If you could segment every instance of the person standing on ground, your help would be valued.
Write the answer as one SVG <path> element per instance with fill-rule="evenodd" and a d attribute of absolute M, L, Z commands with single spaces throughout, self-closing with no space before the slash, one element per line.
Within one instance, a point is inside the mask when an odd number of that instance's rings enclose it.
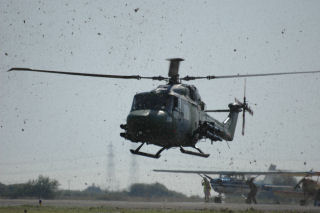
<path fill-rule="evenodd" d="M 205 202 L 209 202 L 210 195 L 210 191 L 211 189 L 209 180 L 205 177 L 204 176 L 202 182 L 205 198 Z"/>
<path fill-rule="evenodd" d="M 251 204 L 253 202 L 255 204 L 257 204 L 256 197 L 255 199 L 257 192 L 257 187 L 254 183 L 253 180 L 254 182 L 254 178 L 251 178 L 245 182 L 248 184 L 250 190 L 247 196 L 246 203 Z"/>

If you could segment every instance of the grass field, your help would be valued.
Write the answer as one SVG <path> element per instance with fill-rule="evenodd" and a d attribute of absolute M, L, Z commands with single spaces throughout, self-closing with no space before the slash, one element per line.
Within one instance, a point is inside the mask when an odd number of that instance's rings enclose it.
<path fill-rule="evenodd" d="M 266 211 L 260 211 L 250 209 L 243 211 L 236 211 L 227 209 L 215 210 L 186 210 L 158 209 L 123 209 L 117 208 L 95 207 L 50 207 L 28 206 L 15 206 L 13 207 L 0 207 L 0 213 L 161 213 L 166 212 L 166 213 L 170 212 L 175 213 L 189 213 L 194 212 L 209 213 L 262 213 Z M 267 211 L 273 213 L 283 213 L 281 212 L 288 213 L 292 211 Z"/>

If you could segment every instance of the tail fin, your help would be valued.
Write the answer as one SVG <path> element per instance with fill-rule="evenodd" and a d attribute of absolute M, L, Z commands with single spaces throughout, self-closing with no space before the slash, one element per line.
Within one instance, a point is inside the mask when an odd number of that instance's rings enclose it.
<path fill-rule="evenodd" d="M 229 104 L 228 106 L 230 110 L 230 112 L 228 116 L 223 123 L 224 127 L 228 132 L 229 133 L 229 137 L 228 140 L 231 141 L 233 140 L 234 135 L 238 118 L 239 111 L 240 113 L 242 108 L 239 104 L 235 103 L 232 104 Z"/>
<path fill-rule="evenodd" d="M 273 184 L 274 182 L 274 180 L 276 176 L 274 175 L 265 175 L 265 177 L 263 181 L 264 184 Z M 269 166 L 268 172 L 269 171 L 276 171 L 276 165 L 272 164 Z"/>

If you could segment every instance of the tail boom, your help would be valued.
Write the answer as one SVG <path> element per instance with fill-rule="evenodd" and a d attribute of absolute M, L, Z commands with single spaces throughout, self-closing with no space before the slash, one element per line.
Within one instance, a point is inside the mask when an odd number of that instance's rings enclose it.
<path fill-rule="evenodd" d="M 232 141 L 233 139 L 236 126 L 239 112 L 241 112 L 241 106 L 236 103 L 232 103 L 234 104 L 229 104 L 229 114 L 228 116 L 222 123 L 216 120 L 210 116 L 206 113 L 205 118 L 202 122 L 200 129 L 201 135 L 212 140 L 213 141 L 220 141 L 224 140 L 228 141 Z"/>

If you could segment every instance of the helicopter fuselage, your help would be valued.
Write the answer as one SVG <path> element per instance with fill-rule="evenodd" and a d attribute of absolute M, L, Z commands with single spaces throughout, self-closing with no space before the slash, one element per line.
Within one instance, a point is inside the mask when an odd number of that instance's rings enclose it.
<path fill-rule="evenodd" d="M 120 135 L 133 142 L 140 142 L 148 144 L 152 144 L 168 148 L 186 146 L 195 147 L 195 145 L 201 138 L 209 138 L 214 141 L 221 140 L 232 140 L 234 130 L 230 132 L 230 123 L 235 127 L 238 111 L 237 106 L 231 114 L 235 116 L 228 116 L 224 124 L 214 119 L 204 111 L 205 105 L 201 100 L 200 96 L 195 87 L 191 85 L 179 84 L 169 85 L 161 85 L 157 88 L 149 92 L 135 94 L 130 113 L 127 117 L 127 124 L 123 126 L 126 131 Z M 206 129 L 204 134 L 204 124 L 206 124 Z"/>

